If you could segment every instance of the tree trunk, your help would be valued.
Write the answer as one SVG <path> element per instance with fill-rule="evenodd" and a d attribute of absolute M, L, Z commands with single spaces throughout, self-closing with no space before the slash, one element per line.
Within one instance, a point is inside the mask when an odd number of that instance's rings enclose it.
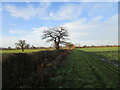
<path fill-rule="evenodd" d="M 59 50 L 59 45 L 58 43 L 56 49 Z"/>
<path fill-rule="evenodd" d="M 22 47 L 22 52 L 24 52 L 24 48 L 22 46 L 21 49 Z"/>
<path fill-rule="evenodd" d="M 56 50 L 59 50 L 59 44 L 57 43 L 55 43 L 55 46 Z"/>

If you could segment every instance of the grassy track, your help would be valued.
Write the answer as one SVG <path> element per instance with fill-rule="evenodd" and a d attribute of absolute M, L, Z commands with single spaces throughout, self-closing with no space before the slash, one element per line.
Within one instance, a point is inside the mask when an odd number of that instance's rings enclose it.
<path fill-rule="evenodd" d="M 105 88 L 103 87 L 110 88 L 116 88 L 118 85 L 118 70 L 116 66 L 113 66 L 113 65 L 106 62 L 102 61 L 98 58 L 96 57 L 92 54 L 91 53 L 82 51 L 75 49 L 75 51 L 74 49 L 70 55 L 69 55 L 67 59 L 63 61 L 60 65 L 55 71 L 55 76 L 49 80 L 51 81 L 49 82 L 47 87 L 52 88 Z"/>

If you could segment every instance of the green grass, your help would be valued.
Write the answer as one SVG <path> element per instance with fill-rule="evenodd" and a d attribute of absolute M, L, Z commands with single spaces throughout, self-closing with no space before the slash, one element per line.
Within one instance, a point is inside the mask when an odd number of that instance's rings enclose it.
<path fill-rule="evenodd" d="M 95 52 L 108 51 L 118 51 L 118 47 L 99 47 L 97 48 L 78 48 L 78 50 L 81 50 L 89 52 Z"/>
<path fill-rule="evenodd" d="M 39 51 L 50 50 L 54 50 L 52 49 L 25 49 L 24 52 L 23 52 L 20 50 L 0 50 L 0 53 L 5 54 L 6 53 L 27 53 Z"/>
<path fill-rule="evenodd" d="M 55 70 L 55 75 L 51 78 L 50 78 L 48 83 L 47 81 L 47 87 L 50 88 L 116 88 L 119 86 L 118 83 L 118 67 L 113 65 L 112 64 L 101 60 L 101 57 L 98 57 L 95 55 L 102 56 L 102 58 L 106 58 L 110 60 L 118 60 L 118 56 L 117 58 L 118 52 L 118 48 L 116 47 L 104 47 L 102 48 L 80 48 L 74 49 L 68 57 L 63 61 L 60 64 Z M 14 53 L 20 53 L 21 51 L 22 50 L 16 51 L 18 50 L 5 50 L 1 53 L 5 54 Z M 26 53 L 37 51 L 41 51 L 41 49 L 39 50 L 25 50 Z"/>
<path fill-rule="evenodd" d="M 95 57 L 92 53 L 84 52 L 86 51 L 81 51 L 77 49 L 74 49 L 71 54 L 67 57 L 67 59 L 63 61 L 60 65 L 55 71 L 55 76 L 51 78 L 50 77 L 50 82 L 48 82 L 48 86 L 46 87 L 53 88 L 116 88 L 118 85 L 118 71 L 117 67 L 109 63 L 102 61 L 99 58 Z"/>
<path fill-rule="evenodd" d="M 110 60 L 114 60 L 118 61 L 119 59 L 118 58 L 118 54 L 120 54 L 119 50 L 118 52 L 118 47 L 104 47 L 100 48 L 80 48 L 77 50 L 82 50 L 86 52 L 91 52 L 99 56 L 101 56 L 101 58 L 104 58 Z"/>
<path fill-rule="evenodd" d="M 118 56 L 118 52 L 97 52 L 96 54 L 105 58 L 108 60 L 114 61 L 113 60 L 119 61 Z"/>

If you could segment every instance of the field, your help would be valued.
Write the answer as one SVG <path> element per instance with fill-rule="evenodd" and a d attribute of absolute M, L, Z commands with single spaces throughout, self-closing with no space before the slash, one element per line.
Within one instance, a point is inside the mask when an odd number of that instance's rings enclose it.
<path fill-rule="evenodd" d="M 103 47 L 101 48 L 81 48 L 78 50 L 82 50 L 86 52 L 90 52 L 97 56 L 101 57 L 102 60 L 107 60 L 114 61 L 118 61 L 119 59 L 118 58 L 118 54 L 119 56 L 120 52 L 118 48 L 119 47 Z"/>
<path fill-rule="evenodd" d="M 119 74 L 118 70 L 118 66 L 117 66 L 119 62 L 118 57 L 118 47 L 104 47 L 100 48 L 77 48 L 73 49 L 71 53 L 64 59 L 57 65 L 57 68 L 51 69 L 49 71 L 49 69 L 51 66 L 51 64 L 48 65 L 47 63 L 49 63 L 52 61 L 53 63 L 53 58 L 55 59 L 59 55 L 54 52 L 48 52 L 47 56 L 46 58 L 46 53 L 40 53 L 42 54 L 36 52 L 32 54 L 29 55 L 25 54 L 26 58 L 22 57 L 22 54 L 20 54 L 20 57 L 18 57 L 14 55 L 11 57 L 11 61 L 10 63 L 9 58 L 5 58 L 7 59 L 7 63 L 5 59 L 4 68 L 5 73 L 4 78 L 4 88 L 6 85 L 7 81 L 11 82 L 11 79 L 12 76 L 12 78 L 16 78 L 15 79 L 12 80 L 14 82 L 16 82 L 17 79 L 18 84 L 12 84 L 21 86 L 21 82 L 29 87 L 34 87 L 55 88 L 118 88 L 120 83 L 118 80 L 118 74 Z M 48 69 L 49 73 L 45 70 L 44 72 L 42 71 L 45 75 L 45 77 L 47 72 L 49 77 L 51 71 L 52 73 L 52 77 L 47 78 L 47 81 L 41 83 L 41 81 L 39 81 L 41 77 L 38 73 L 37 71 L 42 72 L 39 69 L 33 68 L 36 67 L 43 65 L 38 63 L 39 62 L 45 62 L 44 60 L 48 60 L 46 63 L 47 65 L 46 64 L 47 69 Z M 28 72 L 27 77 L 24 77 L 26 72 Z M 9 66 L 9 69 L 7 70 L 6 64 L 7 65 Z M 9 71 L 11 74 L 11 77 L 8 77 L 7 75 L 9 74 L 9 76 L 10 76 Z M 23 75 L 24 78 L 21 78 L 21 76 L 19 74 Z M 19 77 L 19 81 L 17 78 L 14 77 Z M 10 87 L 12 86 L 8 84 L 9 88 Z M 64 53 L 59 54 L 62 55 L 64 55 Z M 35 63 L 34 66 L 31 64 Z M 24 63 L 26 63 L 30 64 L 28 65 Z M 23 63 L 24 64 L 26 65 L 24 67 Z M 29 68 L 31 71 L 29 72 Z M 27 51 L 29 52 L 33 51 L 31 50 L 32 51 Z M 114 60 L 114 63 L 110 63 L 113 62 Z M 13 67 L 16 66 L 17 68 Z M 24 60 L 21 59 L 24 58 Z M 14 60 L 12 60 L 12 59 L 16 59 Z M 20 68 L 21 66 L 22 70 Z M 26 69 L 23 68 L 26 67 Z M 31 74 L 29 73 L 31 72 L 32 72 Z M 58 59 L 54 60 L 55 61 Z M 26 62 L 23 61 L 25 60 Z M 20 62 L 21 64 L 18 63 Z"/>
<path fill-rule="evenodd" d="M 53 87 L 60 88 L 117 88 L 119 86 L 118 75 L 118 67 L 108 62 L 102 60 L 100 59 L 104 57 L 105 56 L 108 60 L 112 57 L 110 56 L 119 53 L 117 52 L 118 48 L 116 47 L 108 47 L 104 48 L 82 48 L 74 49 L 71 54 L 70 54 L 66 60 L 61 63 L 58 69 L 56 69 L 54 77 L 50 79 L 50 82 L 48 83 L 48 87 L 55 88 Z M 118 60 L 118 56 L 116 55 L 111 59 Z M 111 52 L 109 56 L 109 51 Z M 96 54 L 97 52 L 97 56 Z"/>
<path fill-rule="evenodd" d="M 79 50 L 81 50 L 89 52 L 94 52 L 107 51 L 118 51 L 118 47 L 97 47 L 99 48 L 95 47 L 97 48 L 79 48 Z"/>
<path fill-rule="evenodd" d="M 53 50 L 51 49 L 25 49 L 24 52 L 23 52 L 19 49 L 20 50 L 0 50 L 0 53 L 5 54 L 6 53 L 27 53 L 40 51 L 49 50 Z"/>

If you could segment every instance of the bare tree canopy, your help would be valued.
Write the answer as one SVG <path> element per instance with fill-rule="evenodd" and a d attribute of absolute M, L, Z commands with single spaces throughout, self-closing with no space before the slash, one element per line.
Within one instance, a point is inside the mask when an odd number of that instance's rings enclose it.
<path fill-rule="evenodd" d="M 21 48 L 24 53 L 24 48 L 26 44 L 25 40 L 19 40 L 18 43 L 15 43 L 16 46 Z"/>
<path fill-rule="evenodd" d="M 70 39 L 68 39 L 68 35 L 69 37 L 67 29 L 64 28 L 66 27 L 60 26 L 59 27 L 55 27 L 51 28 L 48 29 L 43 32 L 43 36 L 42 39 L 47 39 L 47 42 L 53 42 L 55 46 L 56 50 L 59 50 L 59 45 L 67 42 L 65 41 Z"/>

